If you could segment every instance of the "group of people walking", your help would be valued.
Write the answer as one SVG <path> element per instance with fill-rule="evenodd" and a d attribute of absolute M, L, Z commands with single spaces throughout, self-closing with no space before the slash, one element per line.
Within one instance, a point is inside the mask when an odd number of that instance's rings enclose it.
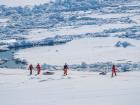
<path fill-rule="evenodd" d="M 117 70 L 114 64 L 112 67 L 112 72 L 111 77 L 113 77 L 117 75 L 116 72 Z M 64 68 L 63 66 L 64 75 L 65 77 L 68 73 L 68 66 L 65 62 Z M 37 75 L 39 75 L 41 71 L 41 67 L 39 63 L 36 65 Z M 29 71 L 30 69 L 30 75 L 34 74 L 33 73 L 33 70 L 34 68 L 32 64 L 30 64 L 28 68 Z"/>
<path fill-rule="evenodd" d="M 39 75 L 41 71 L 41 67 L 39 63 L 36 65 L 37 75 Z M 30 69 L 30 75 L 34 74 L 33 73 L 34 68 L 32 64 L 30 64 L 28 68 L 29 71 Z"/>
<path fill-rule="evenodd" d="M 64 72 L 64 76 L 68 75 L 67 74 L 68 69 L 68 65 L 65 63 L 63 70 Z M 36 65 L 37 75 L 39 75 L 41 71 L 41 67 L 39 63 Z M 34 74 L 33 73 L 34 68 L 32 64 L 30 64 L 28 68 L 29 72 L 30 70 L 30 75 Z"/>

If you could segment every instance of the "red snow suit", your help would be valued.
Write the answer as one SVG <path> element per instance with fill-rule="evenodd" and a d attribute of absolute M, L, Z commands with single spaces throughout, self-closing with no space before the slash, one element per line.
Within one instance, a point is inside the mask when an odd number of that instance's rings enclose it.
<path fill-rule="evenodd" d="M 64 76 L 68 75 L 67 74 L 67 71 L 68 67 L 65 63 L 64 68 Z"/>
<path fill-rule="evenodd" d="M 39 64 L 38 63 L 36 67 L 37 69 L 37 75 L 39 75 L 41 70 L 41 68 Z"/>
<path fill-rule="evenodd" d="M 116 68 L 114 64 L 112 67 L 112 78 L 115 73 L 115 77 L 116 75 Z"/>

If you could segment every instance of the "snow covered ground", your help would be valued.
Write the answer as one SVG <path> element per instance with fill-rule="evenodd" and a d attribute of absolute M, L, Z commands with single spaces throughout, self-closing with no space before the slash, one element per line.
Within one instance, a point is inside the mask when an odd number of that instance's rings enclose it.
<path fill-rule="evenodd" d="M 92 12 L 94 13 L 89 13 L 89 14 L 82 16 L 84 17 L 97 18 L 107 19 L 110 18 L 119 18 L 124 17 L 133 16 L 135 14 L 132 14 L 128 13 L 130 14 L 126 13 L 119 13 L 121 14 L 113 13 L 107 14 L 97 13 L 99 14 Z M 80 16 L 80 18 L 81 18 L 81 17 Z"/>
<path fill-rule="evenodd" d="M 61 27 L 55 28 L 55 30 L 41 29 L 34 29 L 28 34 L 30 35 L 23 36 L 26 38 L 33 41 L 38 40 L 44 39 L 48 37 L 55 37 L 57 35 L 61 36 L 68 35 L 76 35 L 90 33 L 103 32 L 104 30 L 115 29 L 128 28 L 133 26 L 137 26 L 137 24 L 123 24 L 117 23 L 119 24 L 107 24 L 99 26 L 100 25 L 87 25 L 76 27 L 71 26 L 63 27 L 59 28 Z"/>
<path fill-rule="evenodd" d="M 82 39 L 74 40 L 66 44 L 54 46 L 52 46 L 29 48 L 21 50 L 15 54 L 15 58 L 18 58 L 25 59 L 30 63 L 36 64 L 38 62 L 42 64 L 44 63 L 52 65 L 62 65 L 66 62 L 69 64 L 81 64 L 82 62 L 86 62 L 87 64 L 91 64 L 99 62 L 107 62 L 120 63 L 124 63 L 129 61 L 136 62 L 140 62 L 140 60 L 138 56 L 140 56 L 140 44 L 139 40 L 127 39 L 111 37 L 101 38 L 86 38 Z M 133 46 L 128 46 L 127 48 L 121 47 L 116 47 L 115 44 L 119 41 L 124 41 L 128 42 Z"/>
<path fill-rule="evenodd" d="M 30 63 L 36 64 L 37 63 L 55 65 L 62 65 L 66 62 L 69 64 L 80 64 L 84 62 L 88 64 L 93 64 L 99 62 L 111 62 L 115 63 L 140 62 L 140 60 L 138 56 L 140 56 L 140 46 L 139 40 L 134 40 L 139 38 L 139 25 L 140 20 L 139 19 L 140 17 L 139 12 L 131 12 L 128 10 L 132 10 L 137 11 L 137 7 L 130 9 L 128 9 L 132 7 L 130 6 L 139 6 L 139 2 L 137 5 L 135 1 L 131 2 L 122 4 L 118 7 L 112 7 L 102 8 L 104 12 L 87 10 L 89 11 L 74 11 L 70 13 L 71 12 L 63 12 L 60 14 L 66 18 L 66 23 L 68 24 L 63 24 L 61 23 L 57 26 L 49 29 L 43 28 L 35 28 L 30 30 L 28 35 L 24 35 L 25 38 L 30 41 L 35 41 L 39 40 L 40 41 L 48 37 L 55 38 L 55 36 L 61 37 L 65 36 L 69 37 L 79 35 L 86 35 L 90 34 L 94 35 L 98 34 L 93 38 L 89 37 L 84 39 L 79 39 L 75 40 L 75 39 L 68 43 L 61 45 L 50 46 L 44 47 L 38 47 L 25 49 L 21 50 L 15 54 L 15 58 L 25 59 Z M 126 48 L 120 47 L 116 47 L 115 44 L 120 41 L 127 42 L 131 44 L 133 45 Z M 118 11 L 117 13 L 117 8 L 121 8 L 123 10 L 121 7 L 127 8 L 125 13 Z M 77 19 L 75 20 L 67 21 L 71 15 L 75 18 Z M 98 35 L 104 35 L 108 35 L 108 39 L 107 37 L 103 38 L 99 37 L 98 39 Z M 104 10 L 108 8 L 115 12 L 110 12 L 110 14 L 108 10 Z M 127 39 L 129 38 L 135 38 L 133 39 Z M 123 38 L 118 38 L 118 37 L 122 37 Z M 131 36 L 132 34 L 132 37 L 128 37 Z"/>
<path fill-rule="evenodd" d="M 9 19 L 4 18 L 0 18 L 0 26 L 6 26 L 8 23 Z"/>
<path fill-rule="evenodd" d="M 0 5 L 5 5 L 10 7 L 23 6 L 30 6 L 37 5 L 41 4 L 48 3 L 51 1 L 54 1 L 52 0 L 0 0 Z"/>
<path fill-rule="evenodd" d="M 44 3 L 48 3 L 52 0 L 0 0 L 0 5 L 11 6 L 9 7 L 0 6 L 0 51 L 11 50 L 9 47 L 30 47 L 32 48 L 20 49 L 17 53 L 12 52 L 12 60 L 14 56 L 17 60 L 22 59 L 22 61 L 27 61 L 35 66 L 37 63 L 44 64 L 49 64 L 47 70 L 59 69 L 61 70 L 53 71 L 55 75 L 43 75 L 43 70 L 40 76 L 36 76 L 36 71 L 34 71 L 34 75 L 29 76 L 29 71 L 18 69 L 10 69 L 0 68 L 0 104 L 3 105 L 140 105 L 140 72 L 138 72 L 140 69 L 139 60 L 140 52 L 140 10 L 139 8 L 140 4 L 139 0 L 124 2 L 116 1 L 116 5 L 114 2 L 110 2 L 111 5 L 101 4 L 101 8 L 92 8 L 86 9 L 90 1 L 91 0 L 82 0 L 85 5 L 81 4 L 81 2 L 72 3 L 75 7 L 74 11 L 70 9 L 71 5 L 66 3 L 64 7 L 58 4 L 43 5 Z M 119 72 L 115 78 L 111 78 L 111 69 L 112 63 L 115 63 L 119 71 L 132 71 L 130 72 Z M 74 70 L 70 70 L 65 78 L 63 75 L 62 66 L 65 62 L 69 65 L 73 65 Z M 62 43 L 56 43 L 50 44 L 51 46 L 40 46 L 48 44 L 41 44 L 37 48 L 38 43 L 57 42 L 57 40 Z M 107 75 L 99 75 L 99 72 L 90 72 L 93 71 L 102 71 L 108 71 Z M 7 62 L 6 59 L 0 59 L 1 63 Z M 20 6 L 24 8 L 16 8 L 16 6 Z M 88 64 L 89 64 L 85 70 L 84 66 Z M 32 8 L 29 7 L 35 5 L 37 5 Z M 59 9 L 63 11 L 58 13 Z M 55 5 L 58 8 L 54 8 Z M 81 65 L 81 68 L 77 66 Z M 64 44 L 62 40 L 64 40 Z"/>
<path fill-rule="evenodd" d="M 16 70 L 0 69 L 0 94 L 1 104 L 4 105 L 58 105 L 139 105 L 140 103 L 139 96 L 140 98 L 140 72 L 132 72 L 118 73 L 118 76 L 111 78 L 109 72 L 108 74 L 103 76 L 98 74 L 97 72 L 85 72 L 69 71 L 69 73 L 67 77 L 62 76 L 63 72 L 64 71 L 54 71 L 55 73 L 56 74 L 52 75 L 29 76 L 27 70 Z"/>

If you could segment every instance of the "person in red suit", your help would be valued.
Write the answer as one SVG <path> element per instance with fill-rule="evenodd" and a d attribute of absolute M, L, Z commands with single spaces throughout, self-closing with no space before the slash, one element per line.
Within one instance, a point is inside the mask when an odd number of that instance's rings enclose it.
<path fill-rule="evenodd" d="M 116 68 L 114 64 L 112 67 L 112 77 L 113 77 L 115 73 L 115 77 L 117 74 L 116 73 Z"/>
<path fill-rule="evenodd" d="M 39 62 L 36 67 L 37 71 L 37 75 L 39 75 L 41 71 L 41 68 Z"/>
<path fill-rule="evenodd" d="M 68 65 L 65 63 L 63 70 L 64 70 L 64 76 L 66 76 L 67 75 Z"/>

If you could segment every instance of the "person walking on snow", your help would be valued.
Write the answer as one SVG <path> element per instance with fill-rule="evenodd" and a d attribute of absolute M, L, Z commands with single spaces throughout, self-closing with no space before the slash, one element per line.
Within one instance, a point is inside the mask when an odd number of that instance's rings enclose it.
<path fill-rule="evenodd" d="M 30 64 L 28 68 L 29 71 L 30 69 L 30 75 L 32 75 L 32 73 L 33 69 L 34 69 L 32 64 Z"/>
<path fill-rule="evenodd" d="M 112 67 L 112 78 L 114 75 L 114 73 L 116 77 L 116 68 L 114 64 Z"/>
<path fill-rule="evenodd" d="M 37 75 L 39 75 L 41 70 L 40 64 L 38 63 L 36 67 L 37 71 Z"/>
<path fill-rule="evenodd" d="M 63 70 L 64 70 L 64 76 L 66 76 L 67 75 L 68 65 L 65 63 Z"/>

